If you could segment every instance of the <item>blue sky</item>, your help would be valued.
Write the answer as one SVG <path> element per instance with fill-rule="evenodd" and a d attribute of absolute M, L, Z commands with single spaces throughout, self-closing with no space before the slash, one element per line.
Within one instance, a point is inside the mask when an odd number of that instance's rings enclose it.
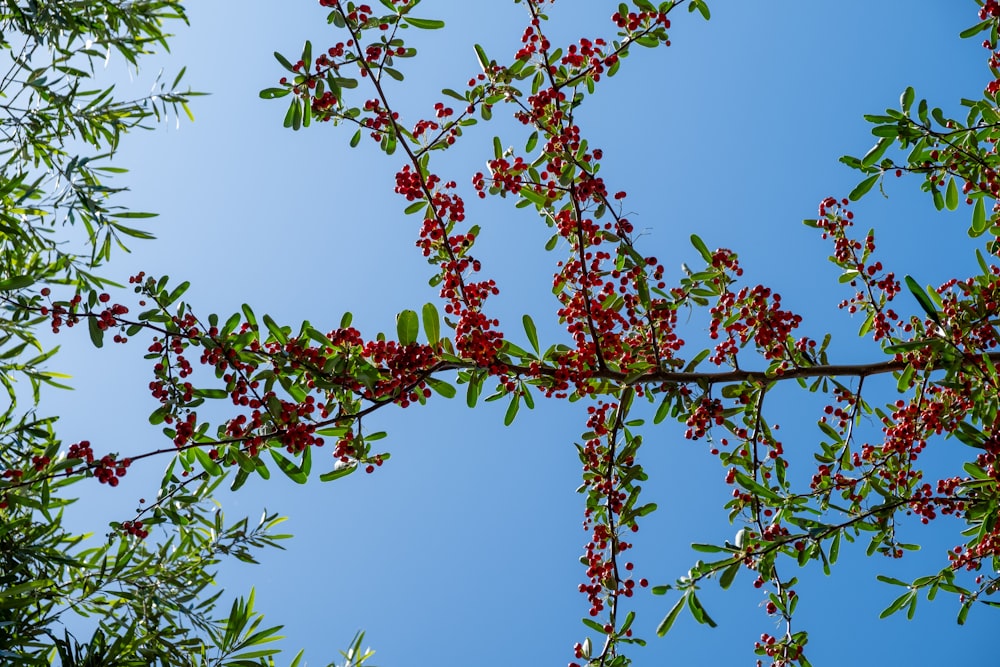
<path fill-rule="evenodd" d="M 616 77 L 601 84 L 580 115 L 584 133 L 606 153 L 602 174 L 612 190 L 627 190 L 630 218 L 643 233 L 640 247 L 674 271 L 698 257 L 686 239 L 695 232 L 710 246 L 738 251 L 750 281 L 771 285 L 805 320 L 802 331 L 817 338 L 830 329 L 842 361 L 874 360 L 878 352 L 855 338 L 856 324 L 834 306 L 846 296 L 819 235 L 801 224 L 827 195 L 845 196 L 859 179 L 836 159 L 843 154 L 863 155 L 874 141 L 861 115 L 896 105 L 905 86 L 952 113 L 960 97 L 977 97 L 987 79 L 985 49 L 956 35 L 977 20 L 973 1 L 716 2 L 710 23 L 681 11 L 673 20 L 671 48 L 633 51 Z M 584 406 L 543 401 L 505 429 L 502 404 L 482 404 L 474 411 L 436 397 L 428 405 L 379 413 L 393 459 L 377 473 L 299 487 L 277 478 L 221 500 L 230 518 L 267 509 L 290 515 L 288 551 L 264 554 L 262 566 L 225 565 L 219 581 L 235 596 L 254 586 L 268 621 L 285 625 L 288 649 L 305 648 L 308 665 L 325 665 L 362 628 L 382 665 L 566 665 L 584 632 L 585 598 L 575 590 L 585 573 L 577 561 L 585 542 L 575 442 L 584 428 Z M 161 214 L 150 224 L 158 237 L 111 264 L 121 279 L 138 270 L 193 282 L 186 298 L 200 314 L 233 312 L 243 301 L 293 327 L 306 318 L 322 330 L 335 327 L 346 310 L 365 334 L 394 330 L 395 313 L 436 299 L 428 267 L 413 246 L 419 221 L 401 214 L 405 203 L 391 192 L 398 163 L 365 144 L 351 151 L 347 129 L 321 125 L 296 134 L 281 127 L 285 105 L 256 96 L 283 75 L 271 51 L 295 57 L 307 37 L 318 49 L 338 41 L 317 2 L 191 3 L 191 28 L 177 27 L 171 54 L 155 58 L 135 77 L 112 64 L 107 74 L 125 91 L 144 91 L 161 65 L 168 81 L 184 65 L 191 87 L 212 93 L 194 103 L 195 120 L 128 137 L 115 162 L 130 169 L 123 204 Z M 974 662 L 996 654 L 977 639 L 993 627 L 989 610 L 975 609 L 964 629 L 955 625 L 956 601 L 921 602 L 915 621 L 877 616 L 898 592 L 874 580 L 878 573 L 904 578 L 935 572 L 958 539 L 956 523 L 910 533 L 926 549 L 900 562 L 864 558 L 863 544 L 845 552 L 830 578 L 811 566 L 800 572 L 798 626 L 810 629 L 812 664 L 927 664 L 959 654 Z M 503 292 L 490 307 L 513 333 L 527 311 L 549 343 L 562 340 L 549 287 L 556 257 L 541 249 L 550 232 L 531 211 L 471 195 L 470 178 L 492 154 L 492 136 L 517 147 L 523 136 L 513 122 L 474 127 L 438 164 L 438 172 L 465 184 L 469 221 L 483 226 L 477 252 Z M 726 520 L 724 473 L 703 442 L 686 442 L 676 424 L 645 428 L 646 499 L 660 505 L 635 538 L 637 569 L 654 584 L 670 583 L 698 558 L 688 544 L 726 539 L 738 530 Z M 145 418 L 156 405 L 144 391 L 149 371 L 140 344 L 92 350 L 85 336 L 60 335 L 57 368 L 73 374 L 76 391 L 48 394 L 66 443 L 88 438 L 100 449 L 139 453 L 167 442 Z M 424 0 L 415 15 L 446 20 L 446 30 L 407 35 L 422 53 L 404 66 L 407 80 L 393 91 L 402 111 L 429 115 L 442 87 L 458 88 L 478 70 L 474 42 L 501 61 L 516 51 L 525 22 L 525 9 L 505 1 Z M 966 231 L 968 212 L 937 213 L 912 181 L 889 182 L 886 200 L 875 191 L 855 207 L 861 228 L 876 227 L 883 263 L 933 285 L 974 266 Z M 637 664 L 753 664 L 752 643 L 760 633 L 776 631 L 746 571 L 725 594 L 708 585 L 703 600 L 719 625 L 714 631 L 683 617 L 668 637 L 656 639 L 653 629 L 674 600 L 638 595 L 636 633 L 651 643 L 633 654 Z M 115 490 L 93 487 L 70 518 L 99 534 L 151 488 L 162 467 L 154 462 Z M 561 0 L 550 10 L 553 43 L 610 35 L 616 2 Z M 788 392 L 785 406 L 770 417 L 782 424 L 792 460 L 806 462 L 817 438 L 815 399 Z M 694 350 L 705 337 L 695 317 L 686 336 Z M 948 467 L 950 442 L 936 443 L 940 466 Z"/>

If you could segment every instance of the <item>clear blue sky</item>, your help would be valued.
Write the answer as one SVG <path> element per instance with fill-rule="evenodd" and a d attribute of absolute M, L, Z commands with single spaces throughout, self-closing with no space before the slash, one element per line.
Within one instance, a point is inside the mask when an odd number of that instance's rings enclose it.
<path fill-rule="evenodd" d="M 832 329 L 842 361 L 876 360 L 876 351 L 853 340 L 857 325 L 834 307 L 847 296 L 817 234 L 800 224 L 826 195 L 845 196 L 859 178 L 836 160 L 843 153 L 862 155 L 874 141 L 861 115 L 896 105 L 905 85 L 951 112 L 961 97 L 977 97 L 988 77 L 980 40 L 958 40 L 957 33 L 977 20 L 973 1 L 715 2 L 710 23 L 681 11 L 674 19 L 670 49 L 635 49 L 616 78 L 602 83 L 581 114 L 583 131 L 606 155 L 602 174 L 612 190 L 627 190 L 631 219 L 643 233 L 641 248 L 675 271 L 696 257 L 686 238 L 696 232 L 710 245 L 740 252 L 749 281 L 772 285 L 806 320 L 802 331 L 817 338 Z M 334 659 L 357 629 L 366 629 L 380 665 L 565 665 L 584 634 L 581 555 L 585 539 L 575 443 L 584 429 L 584 406 L 543 401 L 505 429 L 502 404 L 487 404 L 474 411 L 436 397 L 425 407 L 379 412 L 393 460 L 376 473 L 299 487 L 276 478 L 222 501 L 230 518 L 267 509 L 290 515 L 288 551 L 266 553 L 261 567 L 225 564 L 220 580 L 234 596 L 254 586 L 268 622 L 285 624 L 287 649 L 305 648 L 312 667 Z M 294 327 L 303 319 L 329 330 L 350 310 L 362 332 L 393 331 L 395 313 L 436 299 L 428 268 L 413 245 L 419 224 L 392 190 L 398 162 L 365 145 L 350 151 L 346 129 L 323 125 L 296 134 L 281 127 L 285 104 L 260 100 L 256 93 L 283 75 L 271 51 L 294 56 L 308 37 L 317 49 L 338 41 L 317 2 L 191 3 L 191 28 L 178 27 L 171 54 L 147 65 L 131 83 L 123 65 L 107 74 L 122 79 L 121 90 L 143 91 L 162 64 L 167 81 L 185 64 L 191 86 L 212 93 L 193 104 L 196 120 L 129 137 L 116 159 L 133 172 L 121 178 L 130 207 L 161 213 L 152 224 L 159 240 L 139 245 L 111 266 L 121 279 L 138 270 L 192 281 L 187 298 L 199 313 L 229 314 L 245 302 Z M 831 578 L 812 566 L 800 572 L 798 626 L 811 629 L 810 658 L 814 665 L 931 664 L 956 657 L 988 665 L 996 651 L 985 646 L 997 619 L 981 608 L 959 629 L 956 600 L 922 601 L 915 620 L 876 618 L 898 591 L 874 581 L 880 572 L 904 579 L 938 570 L 958 538 L 956 523 L 909 533 L 925 550 L 900 562 L 864 558 L 864 543 L 845 551 Z M 635 538 L 637 567 L 653 584 L 670 583 L 698 558 L 688 544 L 725 539 L 738 530 L 726 520 L 724 472 L 703 444 L 683 441 L 681 428 L 667 423 L 645 429 L 646 499 L 660 505 Z M 436 169 L 466 186 L 468 219 L 484 228 L 477 247 L 487 276 L 496 278 L 503 292 L 491 308 L 513 332 L 527 311 L 550 343 L 561 339 L 549 288 L 556 256 L 541 250 L 549 232 L 531 211 L 471 196 L 470 178 L 492 154 L 492 136 L 517 128 L 507 121 L 474 128 Z M 101 450 L 139 453 L 167 442 L 145 418 L 156 405 L 144 392 L 149 372 L 139 344 L 93 351 L 82 332 L 59 338 L 65 352 L 54 366 L 73 374 L 76 392 L 48 395 L 67 443 L 87 437 Z M 518 48 L 525 10 L 509 1 L 424 0 L 415 15 L 447 20 L 446 30 L 408 35 L 422 51 L 394 93 L 403 110 L 428 115 L 441 87 L 458 88 L 479 69 L 471 46 L 477 42 L 501 62 Z M 637 664 L 753 664 L 752 641 L 775 628 L 744 571 L 725 594 L 708 585 L 703 600 L 720 627 L 711 630 L 683 616 L 669 636 L 658 640 L 652 631 L 674 600 L 638 595 L 636 633 L 651 644 L 632 653 Z M 914 183 L 892 182 L 885 200 L 875 192 L 856 207 L 860 227 L 876 226 L 884 263 L 934 285 L 974 265 L 965 231 L 968 213 L 938 214 Z M 108 520 L 126 518 L 137 497 L 149 495 L 162 467 L 155 462 L 117 489 L 94 488 L 70 518 L 101 535 Z M 616 1 L 561 0 L 550 10 L 553 42 L 609 35 Z M 814 403 L 790 392 L 779 420 L 793 461 L 807 462 L 816 438 Z M 694 350 L 705 335 L 694 325 L 687 335 Z M 946 467 L 951 442 L 934 443 Z"/>

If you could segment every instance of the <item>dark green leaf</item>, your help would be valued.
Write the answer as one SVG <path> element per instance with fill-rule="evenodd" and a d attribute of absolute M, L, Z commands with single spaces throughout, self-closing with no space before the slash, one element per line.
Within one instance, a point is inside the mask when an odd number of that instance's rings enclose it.
<path fill-rule="evenodd" d="M 910 275 L 905 276 L 905 283 L 918 302 L 921 307 L 933 322 L 940 323 L 939 317 L 935 307 L 925 291 Z"/>
<path fill-rule="evenodd" d="M 681 597 L 674 605 L 656 628 L 656 632 L 657 636 L 663 637 L 670 629 L 676 620 L 686 601 L 685 597 Z"/>
<path fill-rule="evenodd" d="M 695 594 L 693 592 L 688 594 L 688 606 L 693 616 L 698 623 L 702 624 L 706 624 L 713 628 L 717 626 L 717 625 L 709 615 L 700 602 Z"/>
<path fill-rule="evenodd" d="M 292 64 L 283 56 L 279 53 L 275 51 L 273 55 L 284 68 L 290 72 L 296 73 L 296 72 Z"/>
<path fill-rule="evenodd" d="M 692 234 L 690 240 L 695 249 L 697 250 L 707 264 L 711 265 L 713 261 L 713 256 L 699 236 Z"/>
<path fill-rule="evenodd" d="M 725 569 L 719 579 L 720 586 L 724 589 L 728 589 L 732 583 L 742 564 L 740 560 L 737 560 Z"/>
<path fill-rule="evenodd" d="M 873 174 L 862 181 L 852 190 L 848 196 L 851 201 L 857 201 L 867 193 L 872 188 L 879 178 L 881 174 Z"/>
<path fill-rule="evenodd" d="M 95 347 L 100 348 L 103 346 L 103 339 L 104 331 L 100 327 L 98 318 L 93 316 L 88 318 L 88 327 L 91 340 Z"/>

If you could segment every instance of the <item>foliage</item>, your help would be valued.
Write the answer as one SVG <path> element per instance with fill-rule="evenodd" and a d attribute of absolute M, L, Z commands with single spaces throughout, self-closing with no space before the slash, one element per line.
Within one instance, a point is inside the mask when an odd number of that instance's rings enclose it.
<path fill-rule="evenodd" d="M 95 289 L 115 285 L 98 272 L 125 238 L 151 239 L 149 232 L 129 226 L 153 214 L 126 210 L 114 204 L 114 195 L 122 190 L 106 180 L 127 170 L 108 164 L 124 134 L 183 111 L 189 117 L 188 101 L 199 93 L 179 89 L 183 69 L 168 86 L 157 79 L 150 94 L 138 99 L 118 99 L 112 85 L 101 87 L 99 69 L 115 57 L 136 68 L 140 59 L 157 47 L 167 48 L 166 23 L 187 20 L 178 2 L 155 0 L 62 0 L 58 2 L 5 3 L 0 12 L 0 46 L 9 58 L 0 86 L 0 130 L 5 138 L 0 178 L 0 289 L 5 306 L 0 324 L 0 376 L 9 400 L 0 417 L 0 467 L 3 471 L 0 534 L 0 656 L 5 664 L 49 665 L 53 659 L 64 665 L 253 665 L 272 652 L 255 646 L 273 640 L 278 628 L 258 629 L 262 616 L 253 609 L 253 596 L 236 602 L 227 618 L 214 617 L 219 592 L 207 590 L 214 582 L 213 568 L 224 555 L 253 563 L 253 552 L 287 536 L 273 532 L 282 517 L 266 514 L 252 527 L 245 519 L 228 524 L 208 500 L 219 479 L 204 479 L 187 489 L 183 507 L 161 541 L 143 541 L 146 530 L 141 522 L 127 522 L 98 544 L 62 525 L 63 509 L 73 501 L 66 488 L 92 474 L 93 453 L 86 441 L 64 448 L 55 431 L 56 417 L 39 415 L 41 386 L 59 386 L 63 376 L 44 367 L 57 349 L 44 349 L 37 328 L 57 320 L 41 303 L 54 288 L 89 294 L 91 305 L 99 302 Z M 113 485 L 130 463 L 103 457 Z M 84 231 L 77 240 L 59 231 L 71 224 Z M 26 397 L 14 383 L 25 378 L 31 390 Z M 81 626 L 91 633 L 89 640 L 76 637 Z"/>
<path fill-rule="evenodd" d="M 270 649 L 233 654 L 271 639 L 277 629 L 258 631 L 252 595 L 221 621 L 210 617 L 216 597 L 203 597 L 208 578 L 170 576 L 183 566 L 172 556 L 181 548 L 201 574 L 224 552 L 251 559 L 250 548 L 274 544 L 276 517 L 266 515 L 255 532 L 242 521 L 229 529 L 203 505 L 224 478 L 237 490 L 253 475 L 268 479 L 274 467 L 299 484 L 311 477 L 315 447 L 330 445 L 333 461 L 318 473 L 323 482 L 377 468 L 389 459 L 365 418 L 390 405 L 404 408 L 463 391 L 470 408 L 485 400 L 506 400 L 506 424 L 539 398 L 583 402 L 588 416 L 577 446 L 590 542 L 584 548 L 587 635 L 574 648 L 575 660 L 594 665 L 629 665 L 625 648 L 646 643 L 633 634 L 629 598 L 650 584 L 628 559 L 634 533 L 656 506 L 642 499 L 642 401 L 655 407 L 654 425 L 670 418 L 685 424 L 687 439 L 708 439 L 733 493 L 726 507 L 737 529 L 731 542 L 693 545 L 707 556 L 674 582 L 652 587 L 652 593 L 672 596 L 656 634 L 665 635 L 682 612 L 715 625 L 697 593 L 711 578 L 727 589 L 745 569 L 765 596 L 765 613 L 782 622 L 783 632 L 763 635 L 754 650 L 777 665 L 806 664 L 807 632 L 794 626 L 796 567 L 832 568 L 844 542 L 867 541 L 867 553 L 899 558 L 911 547 L 896 534 L 903 516 L 916 515 L 924 524 L 949 514 L 964 522 L 961 541 L 938 570 L 911 582 L 881 578 L 905 590 L 882 614 L 914 613 L 920 595 L 955 594 L 961 624 L 974 605 L 999 606 L 1000 562 L 997 310 L 1000 287 L 1000 184 L 997 177 L 1000 4 L 978 1 L 980 22 L 962 36 L 985 34 L 993 79 L 962 120 L 947 117 L 907 88 L 897 109 L 868 117 L 877 143 L 865 156 L 841 159 L 863 177 L 846 199 L 826 198 L 809 224 L 832 243 L 832 261 L 852 294 L 840 307 L 859 318 L 873 361 L 847 364 L 830 358 L 830 335 L 801 336 L 802 317 L 782 306 L 780 295 L 745 276 L 736 252 L 690 238 L 701 263 L 672 283 L 660 261 L 641 252 L 624 209 L 626 196 L 599 176 L 604 151 L 590 145 L 576 119 L 579 108 L 639 50 L 667 48 L 672 14 L 683 9 L 711 18 L 703 0 L 622 3 L 612 17 L 614 36 L 554 47 L 546 35 L 544 1 L 520 0 L 530 16 L 518 53 L 502 63 L 476 48 L 481 73 L 459 88 L 444 90 L 430 117 L 404 122 L 395 104 L 407 59 L 415 57 L 407 31 L 441 29 L 445 22 L 412 15 L 420 0 L 380 0 L 380 6 L 321 0 L 339 37 L 320 53 L 307 41 L 299 58 L 274 54 L 285 75 L 260 97 L 288 101 L 283 125 L 294 130 L 325 124 L 350 128 L 352 148 L 367 139 L 401 162 L 395 189 L 418 222 L 417 245 L 432 267 L 438 302 L 398 314 L 395 337 L 365 338 L 347 314 L 335 330 L 283 325 L 247 306 L 231 316 L 201 315 L 182 298 L 188 284 L 137 274 L 131 280 L 141 312 L 115 302 L 89 270 L 107 257 L 107 237 L 126 232 L 83 202 L 91 262 L 49 253 L 50 265 L 13 257 L 5 266 L 10 336 L 24 339 L 45 320 L 55 330 L 85 322 L 95 345 L 147 335 L 157 408 L 149 418 L 172 440 L 169 446 L 128 458 L 98 456 L 83 442 L 63 452 L 48 420 L 20 420 L 4 450 L 5 590 L 0 597 L 19 654 L 45 659 L 44 636 L 55 642 L 65 665 L 89 655 L 136 655 L 170 664 L 172 647 L 183 648 L 196 664 L 267 664 Z M 475 125 L 489 123 L 499 108 L 509 109 L 525 130 L 516 150 L 498 136 L 486 171 L 471 175 L 477 197 L 500 196 L 535 211 L 553 233 L 545 248 L 559 254 L 552 290 L 567 337 L 543 342 L 528 314 L 521 332 L 503 331 L 486 306 L 499 289 L 473 253 L 480 228 L 467 222 L 457 180 L 433 172 L 432 163 Z M 875 233 L 856 234 L 850 205 L 890 176 L 916 175 L 938 209 L 971 206 L 970 235 L 984 240 L 973 275 L 928 289 L 912 276 L 897 277 L 876 255 Z M 60 533 L 58 489 L 85 476 L 113 486 L 133 462 L 161 455 L 173 457 L 156 500 L 142 505 L 101 548 L 75 552 L 81 537 Z M 774 391 L 786 385 L 825 396 L 810 476 L 793 475 L 775 424 Z M 50 628 L 69 607 L 102 618 L 88 648 L 56 640 Z M 955 474 L 937 479 L 925 471 L 921 454 L 933 438 L 953 438 L 970 448 L 955 454 Z M 678 334 L 680 314 L 706 313 L 708 339 L 692 344 Z M 896 393 L 874 398 L 864 382 L 875 375 L 896 378 Z M 213 423 L 201 408 L 214 400 L 233 407 L 229 416 Z M 368 659 L 360 634 L 344 657 L 353 665 Z M 113 578 L 132 587 L 115 602 L 106 587 Z M 876 441 L 859 432 L 863 417 L 881 425 Z M 40 282 L 64 283 L 66 295 L 35 289 Z M 23 202 L 14 193 L 5 211 L 16 217 Z M 63 170 L 92 169 L 70 159 Z M 52 379 L 31 369 L 37 383 Z"/>

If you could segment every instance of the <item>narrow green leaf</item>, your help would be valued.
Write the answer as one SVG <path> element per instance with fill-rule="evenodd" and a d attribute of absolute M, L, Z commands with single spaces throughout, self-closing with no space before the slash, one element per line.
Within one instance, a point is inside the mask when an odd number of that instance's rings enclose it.
<path fill-rule="evenodd" d="M 913 591 L 909 591 L 904 593 L 898 597 L 887 607 L 880 613 L 879 618 L 883 619 L 891 615 L 899 610 L 908 603 L 910 598 L 914 593 Z"/>
<path fill-rule="evenodd" d="M 686 601 L 686 596 L 682 596 L 674 605 L 656 628 L 656 632 L 657 636 L 662 637 L 667 634 L 676 620 Z"/>
<path fill-rule="evenodd" d="M 905 278 L 905 283 L 921 307 L 933 322 L 940 323 L 939 317 L 935 307 L 925 291 L 911 276 L 907 275 Z"/>
<path fill-rule="evenodd" d="M 529 315 L 525 314 L 522 318 L 524 329 L 527 337 L 536 355 L 540 355 L 540 348 L 537 336 L 537 332 L 533 321 Z"/>
<path fill-rule="evenodd" d="M 273 54 L 274 56 L 283 67 L 290 72 L 295 73 L 295 70 L 291 62 L 290 62 L 282 55 L 276 51 Z"/>
<path fill-rule="evenodd" d="M 285 344 L 288 342 L 287 336 L 273 319 L 265 313 L 262 318 L 266 327 L 273 337 L 278 343 Z"/>
<path fill-rule="evenodd" d="M 476 44 L 474 47 L 480 66 L 485 73 L 490 73 L 490 61 L 486 55 L 485 51 L 483 49 L 480 45 Z"/>
<path fill-rule="evenodd" d="M 504 421 L 505 426 L 508 426 L 512 424 L 519 410 L 520 404 L 520 392 L 515 391 L 509 404 L 505 414 Z"/>
<path fill-rule="evenodd" d="M 481 390 L 482 380 L 478 373 L 473 373 L 471 378 L 470 378 L 467 390 L 467 403 L 468 407 L 473 408 L 475 407 Z"/>
<path fill-rule="evenodd" d="M 304 70 L 308 73 L 311 69 L 313 65 L 312 56 L 312 48 L 311 41 L 306 40 L 304 44 L 303 53 L 302 51 L 301 59 L 304 65 Z"/>
<path fill-rule="evenodd" d="M 694 617 L 700 624 L 706 624 L 713 628 L 718 626 L 712 618 L 711 618 L 694 593 L 690 593 L 688 596 L 688 606 Z"/>
<path fill-rule="evenodd" d="M 870 191 L 880 176 L 880 174 L 873 174 L 862 181 L 849 193 L 848 198 L 852 201 L 856 201 L 863 197 L 866 193 Z"/>
<path fill-rule="evenodd" d="M 298 484 L 303 484 L 307 482 L 307 476 L 300 468 L 280 454 L 277 450 L 272 448 L 268 450 L 272 458 L 277 464 L 280 469 L 285 473 L 288 478 Z"/>
<path fill-rule="evenodd" d="M 407 16 L 403 16 L 402 19 L 405 23 L 419 29 L 430 29 L 428 30 L 439 29 L 445 27 L 445 22 L 441 20 L 415 18 Z"/>
<path fill-rule="evenodd" d="M 692 234 L 690 240 L 695 249 L 697 250 L 707 264 L 711 265 L 713 260 L 712 254 L 699 236 Z"/>
<path fill-rule="evenodd" d="M 960 32 L 960 38 L 968 38 L 973 37 L 983 31 L 990 29 L 993 19 L 990 18 Z"/>

